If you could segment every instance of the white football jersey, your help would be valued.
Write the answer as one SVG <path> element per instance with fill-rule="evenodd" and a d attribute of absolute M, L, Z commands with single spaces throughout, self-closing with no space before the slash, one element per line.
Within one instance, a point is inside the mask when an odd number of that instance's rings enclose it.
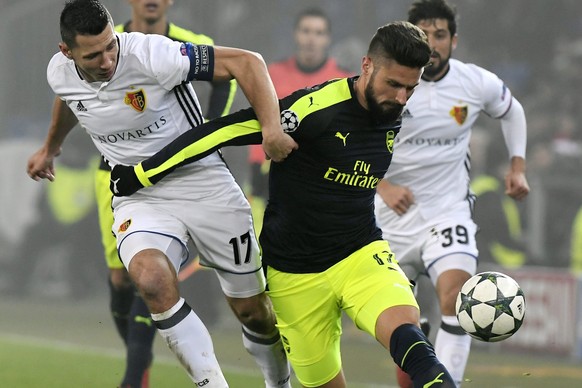
<path fill-rule="evenodd" d="M 191 84 L 185 81 L 190 69 L 190 59 L 182 49 L 182 44 L 163 36 L 133 32 L 117 34 L 119 45 L 119 56 L 117 68 L 110 81 L 90 83 L 81 78 L 73 62 L 61 53 L 56 53 L 48 64 L 47 79 L 54 92 L 63 100 L 77 117 L 81 126 L 86 130 L 97 148 L 112 167 L 117 164 L 134 165 L 151 156 L 184 132 L 204 121 L 198 98 Z M 219 154 L 216 152 L 198 161 L 181 167 L 161 184 L 144 189 L 148 194 L 162 196 L 169 190 L 178 197 L 183 194 L 192 192 L 192 188 L 196 187 L 199 196 L 212 193 L 219 183 L 232 185 L 233 178 Z"/>
<path fill-rule="evenodd" d="M 73 61 L 67 58 L 60 52 L 54 55 L 48 66 L 47 79 L 55 94 L 65 101 L 89 135 L 98 149 L 111 165 L 119 164 L 134 165 L 154 154 L 178 135 L 203 122 L 203 117 L 198 99 L 190 83 L 185 83 L 190 67 L 189 57 L 181 52 L 181 44 L 159 35 L 146 35 L 139 33 L 117 33 L 119 44 L 119 58 L 115 73 L 110 81 L 89 83 L 81 78 Z"/>
<path fill-rule="evenodd" d="M 512 97 L 510 91 L 496 75 L 476 65 L 463 63 L 454 59 L 450 59 L 450 69 L 444 77 L 436 82 L 421 81 L 414 93 L 407 103 L 402 116 L 402 128 L 395 141 L 393 159 L 385 176 L 391 183 L 410 187 L 423 218 L 429 221 L 445 209 L 465 199 L 469 191 L 469 176 L 470 166 L 469 143 L 472 127 L 482 110 L 493 118 L 500 118 L 510 109 Z"/>

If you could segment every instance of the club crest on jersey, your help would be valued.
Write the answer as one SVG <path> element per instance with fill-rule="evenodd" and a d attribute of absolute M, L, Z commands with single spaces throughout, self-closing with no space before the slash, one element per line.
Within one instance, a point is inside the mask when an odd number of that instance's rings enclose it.
<path fill-rule="evenodd" d="M 461 125 L 465 122 L 468 115 L 468 106 L 464 105 L 466 106 L 453 106 L 453 107 L 449 113 L 455 120 L 459 125 Z"/>
<path fill-rule="evenodd" d="M 138 91 L 126 92 L 124 102 L 140 113 L 144 111 L 146 106 L 146 97 L 143 89 L 139 89 Z"/>
<path fill-rule="evenodd" d="M 388 151 L 392 154 L 393 153 L 393 149 L 395 137 L 395 132 L 391 130 L 386 133 L 386 143 Z"/>
<path fill-rule="evenodd" d="M 131 224 L 131 219 L 125 221 L 119 226 L 118 233 L 121 233 L 126 232 Z"/>

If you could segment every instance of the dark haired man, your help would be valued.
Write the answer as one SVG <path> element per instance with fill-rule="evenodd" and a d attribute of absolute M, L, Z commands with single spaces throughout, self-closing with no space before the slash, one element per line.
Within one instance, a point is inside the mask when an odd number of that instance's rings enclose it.
<path fill-rule="evenodd" d="M 152 322 L 146 305 L 133 286 L 124 265 L 118 256 L 115 237 L 111 232 L 113 221 L 113 214 L 111 208 L 111 193 L 109 189 L 110 167 L 103 158 L 95 175 L 95 190 L 99 213 L 99 222 L 106 263 L 109 270 L 110 308 L 114 323 L 127 348 L 125 373 L 121 383 L 121 388 L 148 387 L 149 368 L 153 359 L 152 348 L 156 329 Z M 137 32 L 164 35 L 173 40 L 201 45 L 213 45 L 214 41 L 206 35 L 198 34 L 178 26 L 168 20 L 167 11 L 172 4 L 173 0 L 128 0 L 131 7 L 131 19 L 114 27 L 117 32 Z M 228 113 L 236 90 L 236 81 L 211 82 L 212 90 L 205 118 L 214 118 Z M 62 100 L 56 99 L 56 104 L 63 104 Z"/>
<path fill-rule="evenodd" d="M 114 32 L 113 22 L 106 8 L 96 0 L 71 0 L 66 3 L 60 18 L 61 37 L 60 52 L 54 55 L 48 66 L 47 78 L 54 92 L 64 103 L 55 103 L 56 114 L 44 144 L 28 161 L 28 174 L 34 179 L 54 179 L 53 159 L 58 155 L 65 137 L 78 121 L 88 133 L 98 149 L 110 165 L 136 163 L 159 150 L 165 144 L 204 120 L 196 95 L 189 80 L 226 81 L 235 78 L 259 115 L 263 128 L 265 152 L 275 160 L 283 160 L 296 146 L 294 140 L 281 131 L 276 95 L 263 60 L 258 54 L 239 49 L 177 42 L 160 35 Z M 192 238 L 201 254 L 201 264 L 214 268 L 229 303 L 253 344 L 251 351 L 264 371 L 267 387 L 288 387 L 289 371 L 270 304 L 264 292 L 265 283 L 248 203 L 222 159 L 216 152 L 183 169 L 184 174 L 153 189 L 126 198 L 113 200 L 114 220 L 113 231 L 116 235 L 119 255 L 147 306 L 158 330 L 197 386 L 228 387 L 214 353 L 212 341 L 205 326 L 179 294 L 176 273 L 187 256 L 186 242 Z"/>
<path fill-rule="evenodd" d="M 503 138 L 510 158 L 510 168 L 505 178 L 505 193 L 515 199 L 521 200 L 529 193 L 529 188 L 525 175 L 526 123 L 524 110 L 503 82 L 494 74 L 473 64 L 465 64 L 450 57 L 457 43 L 455 9 L 443 0 L 422 0 L 412 3 L 407 20 L 424 30 L 433 51 L 431 58 L 432 65 L 426 68 L 415 94 L 408 102 L 402 121 L 402 130 L 394 145 L 394 157 L 390 168 L 378 186 L 378 194 L 375 200 L 376 215 L 384 237 L 389 242 L 404 271 L 413 280 L 422 274 L 427 274 L 435 287 L 443 319 L 436 335 L 435 347 L 438 358 L 445 364 L 459 386 L 462 381 L 470 347 L 470 338 L 460 327 L 455 315 L 455 301 L 460 288 L 476 271 L 478 253 L 475 240 L 477 226 L 471 217 L 475 197 L 469 188 L 470 155 L 469 142 L 472 126 L 482 111 L 501 121 Z"/>
<path fill-rule="evenodd" d="M 399 131 L 401 111 L 418 83 L 424 67 L 429 61 L 431 52 L 425 34 L 409 22 L 394 22 L 379 28 L 371 41 L 359 76 L 334 80 L 306 89 L 299 90 L 280 101 L 282 126 L 301 145 L 286 160 L 271 165 L 269 200 L 260 239 L 267 276 L 268 293 L 273 303 L 285 349 L 298 379 L 306 387 L 346 387 L 340 353 L 341 315 L 344 311 L 360 329 L 368 333 L 389 350 L 395 362 L 411 375 L 416 387 L 455 387 L 446 369 L 438 360 L 431 345 L 419 327 L 419 310 L 408 279 L 403 273 L 376 223 L 373 204 L 376 186 L 390 164 L 394 140 Z M 133 167 L 115 166 L 111 174 L 117 181 L 117 195 L 128 194 L 178 173 L 184 164 L 194 161 L 223 145 L 261 143 L 260 126 L 252 110 L 248 109 L 210 122 L 182 135 L 154 156 Z"/>
<path fill-rule="evenodd" d="M 322 10 L 318 8 L 308 8 L 303 10 L 296 16 L 293 33 L 295 48 L 295 53 L 286 59 L 268 64 L 268 70 L 279 98 L 285 97 L 299 89 L 319 84 L 331 79 L 348 77 L 353 75 L 339 67 L 336 60 L 328 55 L 331 42 L 331 21 L 328 15 Z M 251 168 L 252 198 L 254 207 L 260 206 L 256 199 L 263 200 L 268 196 L 268 181 L 267 177 L 269 164 L 260 145 L 250 145 L 249 150 L 249 161 Z"/>

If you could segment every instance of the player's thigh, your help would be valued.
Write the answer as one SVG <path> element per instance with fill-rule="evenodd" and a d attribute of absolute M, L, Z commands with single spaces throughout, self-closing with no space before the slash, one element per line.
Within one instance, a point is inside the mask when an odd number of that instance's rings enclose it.
<path fill-rule="evenodd" d="M 233 303 L 239 306 L 243 309 L 245 305 L 247 305 L 253 301 L 259 302 L 262 298 L 257 298 L 265 291 L 266 285 L 265 278 L 262 269 L 260 267 L 248 273 L 237 273 L 216 269 L 215 272 L 217 275 L 223 293 L 232 300 L 234 299 Z M 245 299 L 253 297 L 250 301 L 237 301 L 240 299 Z"/>
<path fill-rule="evenodd" d="M 342 307 L 359 328 L 376 338 L 376 324 L 379 317 L 385 310 L 395 306 L 409 306 L 418 310 L 418 305 L 414 296 L 411 283 L 399 266 L 394 257 L 387 242 L 380 240 L 371 243 L 357 251 L 341 262 L 343 268 L 343 276 L 346 280 L 342 290 Z"/>
<path fill-rule="evenodd" d="M 189 206 L 196 206 L 192 211 L 182 217 L 199 252 L 201 265 L 215 269 L 224 292 L 228 297 L 243 298 L 259 294 L 265 290 L 265 282 L 261 267 L 261 261 L 260 252 L 254 229 L 250 206 L 239 188 L 220 193 L 215 197 L 209 198 L 203 201 L 197 201 Z"/>
<path fill-rule="evenodd" d="M 430 236 L 422 230 L 418 232 L 404 235 L 404 234 L 393 233 L 386 237 L 392 251 L 400 267 L 409 279 L 415 281 L 417 280 L 419 276 L 426 274 L 426 269 L 422 257 L 423 242 Z"/>
<path fill-rule="evenodd" d="M 187 259 L 188 255 L 187 247 L 188 237 L 187 228 L 175 215 L 178 210 L 172 212 L 168 208 L 154 201 L 149 201 L 144 198 L 133 200 L 126 200 L 116 207 L 114 213 L 114 221 L 112 229 L 116 236 L 118 250 L 120 257 L 127 269 L 131 261 L 136 254 L 143 250 L 150 249 L 155 249 L 164 253 L 170 261 L 176 272 Z"/>
<path fill-rule="evenodd" d="M 118 255 L 115 236 L 112 232 L 113 218 L 113 213 L 111 204 L 112 196 L 109 186 L 110 175 L 110 171 L 97 169 L 95 176 L 95 191 L 98 210 L 98 217 L 104 254 L 107 266 L 111 269 L 122 269 L 124 266 Z"/>
<path fill-rule="evenodd" d="M 341 371 L 340 341 L 341 333 L 341 311 L 338 306 L 337 296 L 328 280 L 329 276 L 326 272 L 311 274 L 299 274 L 283 273 L 268 266 L 267 275 L 267 280 L 269 287 L 267 292 L 272 302 L 285 350 L 298 379 L 303 386 L 310 387 L 319 386 L 333 379 Z"/>

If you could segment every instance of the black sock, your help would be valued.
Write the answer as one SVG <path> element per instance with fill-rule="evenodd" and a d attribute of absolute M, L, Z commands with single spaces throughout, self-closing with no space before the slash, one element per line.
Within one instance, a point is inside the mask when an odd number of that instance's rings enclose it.
<path fill-rule="evenodd" d="M 433 348 L 426 337 L 418 327 L 412 324 L 405 324 L 400 326 L 393 332 L 390 342 L 390 352 L 397 365 L 405 372 L 410 375 L 415 387 L 423 387 L 429 383 L 432 388 L 455 388 L 456 386 L 452 378 L 444 366 L 438 361 Z"/>
<path fill-rule="evenodd" d="M 128 325 L 128 321 L 133 299 L 134 299 L 135 290 L 133 286 L 116 289 L 109 278 L 108 282 L 110 290 L 110 310 L 116 327 L 119 334 L 125 343 L 127 343 Z"/>
<path fill-rule="evenodd" d="M 152 348 L 156 330 L 148 309 L 142 298 L 136 293 L 133 300 L 128 326 L 127 347 L 127 361 L 125 375 L 122 384 L 123 387 L 141 387 L 141 383 L 144 372 L 148 369 L 152 361 Z"/>

